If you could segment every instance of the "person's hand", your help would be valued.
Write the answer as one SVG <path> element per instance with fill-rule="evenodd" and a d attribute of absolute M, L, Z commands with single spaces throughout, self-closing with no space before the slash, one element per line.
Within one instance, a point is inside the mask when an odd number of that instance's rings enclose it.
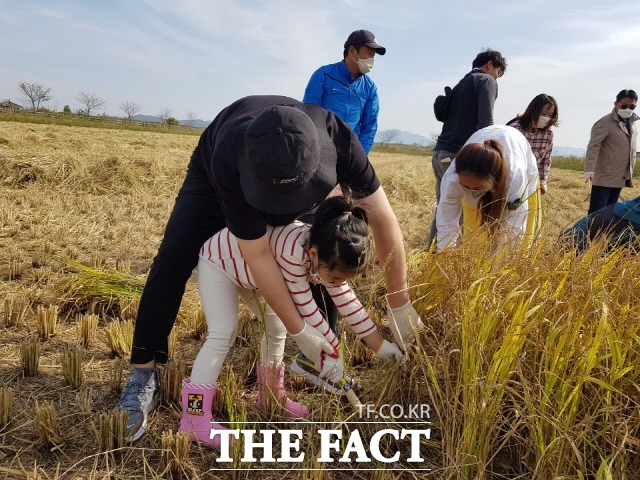
<path fill-rule="evenodd" d="M 584 172 L 585 183 L 586 183 L 593 180 L 594 172 Z"/>
<path fill-rule="evenodd" d="M 376 352 L 378 357 L 384 360 L 390 360 L 394 358 L 399 362 L 403 360 L 404 355 L 400 348 L 394 343 L 383 340 L 382 344 Z"/>
<path fill-rule="evenodd" d="M 547 182 L 545 181 L 541 181 L 540 184 L 540 194 L 543 195 L 547 193 L 548 191 Z"/>
<path fill-rule="evenodd" d="M 312 361 L 317 371 L 321 371 L 323 366 L 323 355 L 325 363 L 331 357 L 337 358 L 339 354 L 319 330 L 310 326 L 305 323 L 303 329 L 296 334 L 291 335 L 299 348 L 306 358 Z"/>
<path fill-rule="evenodd" d="M 393 335 L 398 345 L 406 351 L 406 346 L 413 342 L 415 338 L 415 330 L 425 326 L 409 301 L 406 305 L 398 308 L 388 308 L 388 322 Z"/>
<path fill-rule="evenodd" d="M 320 369 L 319 377 L 323 379 L 333 383 L 339 385 L 341 381 L 344 376 L 344 363 L 342 357 L 334 358 L 323 354 L 323 363 L 321 371 Z"/>

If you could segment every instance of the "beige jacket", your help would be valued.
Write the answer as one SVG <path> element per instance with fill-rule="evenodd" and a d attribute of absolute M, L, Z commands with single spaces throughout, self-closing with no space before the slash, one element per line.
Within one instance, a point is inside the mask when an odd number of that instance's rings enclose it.
<path fill-rule="evenodd" d="M 637 127 L 634 123 L 640 118 L 635 113 L 630 117 L 631 133 L 627 128 L 624 121 L 620 120 L 614 107 L 612 112 L 598 120 L 592 127 L 590 140 L 587 148 L 584 172 L 594 172 L 593 185 L 613 188 L 632 187 L 632 174 L 636 159 L 637 139 Z"/>

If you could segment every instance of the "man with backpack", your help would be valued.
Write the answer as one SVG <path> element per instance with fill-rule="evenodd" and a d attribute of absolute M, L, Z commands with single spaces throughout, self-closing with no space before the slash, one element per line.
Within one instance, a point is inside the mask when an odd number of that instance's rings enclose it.
<path fill-rule="evenodd" d="M 507 62 L 500 52 L 487 48 L 478 54 L 472 64 L 472 70 L 464 76 L 446 97 L 437 99 L 434 105 L 436 117 L 444 123 L 433 152 L 432 164 L 436 182 L 436 201 L 440 201 L 440 183 L 444 174 L 457 152 L 474 132 L 488 126 L 493 125 L 493 107 L 498 94 L 497 79 L 503 75 L 506 70 Z M 428 244 L 431 245 L 436 235 L 435 212 L 431 227 Z"/>

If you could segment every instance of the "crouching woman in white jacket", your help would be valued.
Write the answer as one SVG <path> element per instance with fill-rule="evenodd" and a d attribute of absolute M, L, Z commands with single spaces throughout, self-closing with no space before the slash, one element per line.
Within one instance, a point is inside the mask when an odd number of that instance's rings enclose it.
<path fill-rule="evenodd" d="M 488 238 L 497 247 L 516 241 L 530 241 L 539 229 L 541 213 L 537 163 L 528 141 L 519 131 L 512 127 L 494 125 L 482 129 L 474 133 L 459 152 L 442 179 L 440 203 L 437 208 L 437 250 L 453 246 L 473 234 L 474 241 L 483 236 Z"/>

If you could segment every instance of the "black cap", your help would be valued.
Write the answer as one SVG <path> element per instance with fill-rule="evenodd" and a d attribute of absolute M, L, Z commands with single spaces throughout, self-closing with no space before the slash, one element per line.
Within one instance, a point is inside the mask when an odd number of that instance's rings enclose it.
<path fill-rule="evenodd" d="M 350 46 L 359 44 L 363 44 L 373 49 L 375 49 L 377 54 L 382 55 L 386 54 L 386 48 L 378 44 L 376 39 L 373 33 L 367 30 L 361 29 L 362 30 L 357 30 L 351 33 L 348 38 L 344 45 L 345 49 Z"/>
<path fill-rule="evenodd" d="M 312 105 L 321 112 L 312 118 L 308 114 L 315 109 L 305 104 L 297 106 L 287 106 L 281 105 L 269 107 L 259 114 L 247 127 L 244 138 L 246 155 L 239 157 L 238 162 L 240 180 L 244 195 L 249 204 L 262 211 L 278 214 L 287 214 L 303 211 L 324 199 L 337 183 L 336 161 L 337 152 L 327 133 L 326 123 L 320 107 Z"/>

